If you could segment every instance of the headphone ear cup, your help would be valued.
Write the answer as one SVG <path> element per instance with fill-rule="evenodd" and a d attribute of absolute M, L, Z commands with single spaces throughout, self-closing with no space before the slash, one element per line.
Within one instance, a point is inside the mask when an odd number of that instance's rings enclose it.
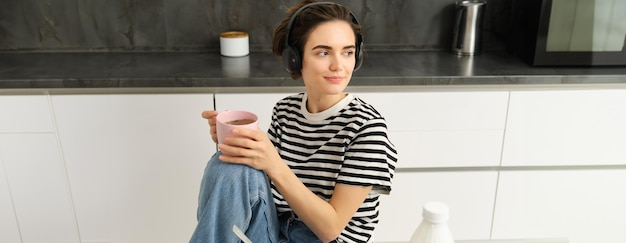
<path fill-rule="evenodd" d="M 283 63 L 283 64 L 287 70 L 287 71 L 292 72 L 291 73 L 300 71 L 302 67 L 301 64 L 301 60 L 298 51 L 291 47 L 286 47 L 283 51 L 282 55 Z"/>
<path fill-rule="evenodd" d="M 361 42 L 357 47 L 355 51 L 355 66 L 353 71 L 357 71 L 361 66 L 363 62 L 363 56 L 362 47 L 363 43 Z"/>

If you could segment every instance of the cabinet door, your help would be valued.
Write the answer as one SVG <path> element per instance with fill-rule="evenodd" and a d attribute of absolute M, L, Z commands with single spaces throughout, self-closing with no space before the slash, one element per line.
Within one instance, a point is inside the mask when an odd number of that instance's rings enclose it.
<path fill-rule="evenodd" d="M 199 116 L 203 110 L 213 109 L 212 94 L 164 94 L 160 95 L 59 95 L 53 97 L 57 124 L 66 159 L 70 181 L 73 191 L 82 239 L 87 241 L 118 242 L 187 242 L 196 224 L 197 197 L 204 166 L 216 149 L 210 138 L 208 123 Z"/>
<path fill-rule="evenodd" d="M 399 159 L 398 168 L 435 167 L 498 166 L 500 161 L 508 98 L 508 92 L 392 92 L 390 93 L 354 93 L 359 97 L 371 104 L 385 117 L 390 131 L 389 135 L 399 152 Z"/>
<path fill-rule="evenodd" d="M 15 210 L 23 242 L 79 242 L 75 216 L 69 192 L 65 170 L 61 158 L 57 141 L 55 135 L 50 133 L 32 133 L 30 134 L 0 134 L 0 150 Z"/>
<path fill-rule="evenodd" d="M 44 95 L 8 95 L 0 97 L 0 161 L 2 165 L 4 181 L 0 184 L 4 190 L 0 189 L 0 193 L 8 195 L 0 200 L 2 217 L 2 235 L 0 241 L 7 242 L 78 242 L 78 235 L 75 218 L 68 187 L 65 169 L 55 134 L 48 96 Z M 11 240 L 3 241 L 5 237 L 18 240 Z"/>
<path fill-rule="evenodd" d="M 549 165 L 626 164 L 626 119 L 626 89 L 617 90 L 580 90 L 558 91 L 517 91 L 511 93 L 511 97 L 502 160 L 502 165 Z"/>
<path fill-rule="evenodd" d="M 6 177 L 6 172 L 4 168 L 4 164 L 2 152 L 0 152 L 0 242 L 21 242 L 19 230 L 16 219 L 16 215 L 14 209 L 12 197 L 9 188 L 8 181 Z"/>
<path fill-rule="evenodd" d="M 49 107 L 48 97 L 44 95 L 0 95 L 0 133 L 45 132 L 54 132 L 51 114 Z"/>
<path fill-rule="evenodd" d="M 232 110 L 246 110 L 255 113 L 259 119 L 259 128 L 266 132 L 268 130 L 271 120 L 272 110 L 277 101 L 296 93 L 274 93 L 252 94 L 241 94 L 236 93 L 232 94 L 215 94 L 215 101 L 216 105 L 215 107 L 217 111 Z"/>
<path fill-rule="evenodd" d="M 381 196 L 380 222 L 374 233 L 374 242 L 408 242 L 418 225 L 422 220 L 422 207 L 425 202 L 432 201 L 440 201 L 448 205 L 450 209 L 450 218 L 448 224 L 456 240 L 483 239 L 489 239 L 490 229 L 496 188 L 497 172 L 493 171 L 457 172 L 451 171 L 447 172 L 403 172 L 395 174 L 391 195 Z"/>
<path fill-rule="evenodd" d="M 399 157 L 398 168 L 453 167 L 490 166 L 498 166 L 500 157 L 504 130 L 487 130 L 483 131 L 475 130 L 457 130 L 453 131 L 449 130 L 431 131 L 403 131 L 391 130 L 389 136 L 399 153 Z"/>
<path fill-rule="evenodd" d="M 626 234 L 624 230 L 626 213 L 626 169 L 602 170 L 591 170 L 517 171 L 503 171 L 500 176 L 498 186 L 497 200 L 494 217 L 493 238 L 498 239 L 543 238 L 569 238 L 569 243 L 587 243 L 592 242 L 615 243 L 626 242 Z"/>
<path fill-rule="evenodd" d="M 113 192 L 117 189 L 112 186 L 112 182 L 116 179 L 112 171 L 116 164 L 112 159 L 113 142 L 112 138 L 114 131 L 111 124 L 113 120 L 111 109 L 111 98 L 107 95 L 54 95 L 52 99 L 60 141 L 62 145 L 75 207 L 81 237 L 84 241 L 109 242 L 111 229 L 118 223 L 113 221 L 113 202 L 123 202 L 124 198 L 113 198 Z"/>
<path fill-rule="evenodd" d="M 114 203 L 117 207 L 113 214 L 116 223 L 124 227 L 117 227 L 112 242 L 183 242 L 188 241 L 196 225 L 196 214 L 199 186 L 206 162 L 215 151 L 215 146 L 211 140 L 208 123 L 200 115 L 202 111 L 213 107 L 211 94 L 183 94 L 181 95 L 117 95 L 112 97 L 112 128 L 114 132 L 112 149 L 113 175 L 114 200 L 123 199 Z"/>

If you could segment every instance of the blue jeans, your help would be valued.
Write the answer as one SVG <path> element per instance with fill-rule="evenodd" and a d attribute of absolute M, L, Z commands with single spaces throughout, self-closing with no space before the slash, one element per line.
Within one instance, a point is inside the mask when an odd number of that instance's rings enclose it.
<path fill-rule="evenodd" d="M 237 225 L 254 243 L 320 242 L 317 238 L 304 223 L 296 219 L 295 215 L 291 213 L 284 213 L 279 217 L 276 210 L 268 178 L 263 172 L 247 166 L 227 163 L 220 161 L 218 156 L 222 152 L 217 152 L 209 161 L 205 169 L 201 184 L 198 203 L 197 217 L 198 223 L 190 241 L 192 243 L 230 243 L 241 242 L 232 230 L 233 225 Z"/>

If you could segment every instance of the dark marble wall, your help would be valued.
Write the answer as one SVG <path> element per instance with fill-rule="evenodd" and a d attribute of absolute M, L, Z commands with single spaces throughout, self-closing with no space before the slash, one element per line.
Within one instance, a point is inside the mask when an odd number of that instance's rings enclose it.
<path fill-rule="evenodd" d="M 219 33 L 228 30 L 242 30 L 250 33 L 250 45 L 252 50 L 269 50 L 271 45 L 271 34 L 276 24 L 286 15 L 285 9 L 297 0 L 0 0 L 0 51 L 71 51 L 162 50 L 219 50 Z M 451 30 L 454 16 L 454 0 L 343 0 L 338 2 L 349 6 L 365 27 L 365 37 L 366 49 L 435 49 L 448 48 L 452 34 Z M 489 33 L 497 33 L 498 24 L 506 20 L 506 0 L 489 0 L 485 20 L 485 41 L 488 49 L 492 40 Z"/>

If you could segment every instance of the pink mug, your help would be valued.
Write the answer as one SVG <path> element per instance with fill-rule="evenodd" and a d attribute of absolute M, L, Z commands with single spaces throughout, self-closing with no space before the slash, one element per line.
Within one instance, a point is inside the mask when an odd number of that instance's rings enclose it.
<path fill-rule="evenodd" d="M 258 117 L 253 113 L 247 111 L 237 110 L 228 110 L 218 113 L 216 120 L 216 126 L 218 141 L 218 143 L 222 143 L 226 137 L 232 137 L 232 129 L 237 128 L 254 129 L 254 130 L 258 129 Z"/>

